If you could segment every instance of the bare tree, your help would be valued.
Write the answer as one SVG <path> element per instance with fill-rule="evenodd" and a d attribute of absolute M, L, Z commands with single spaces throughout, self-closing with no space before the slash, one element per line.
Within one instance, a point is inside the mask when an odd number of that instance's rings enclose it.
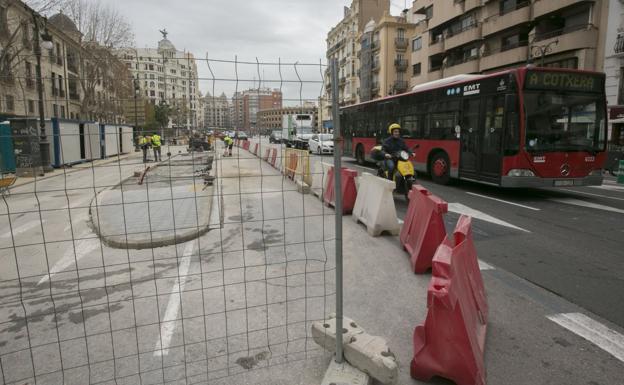
<path fill-rule="evenodd" d="M 118 48 L 132 46 L 134 42 L 134 36 L 130 23 L 119 11 L 109 4 L 105 4 L 100 0 L 91 1 L 87 0 L 63 0 L 62 11 L 75 23 L 77 28 L 83 35 L 83 41 L 90 43 L 97 43 L 101 46 L 109 48 Z"/>

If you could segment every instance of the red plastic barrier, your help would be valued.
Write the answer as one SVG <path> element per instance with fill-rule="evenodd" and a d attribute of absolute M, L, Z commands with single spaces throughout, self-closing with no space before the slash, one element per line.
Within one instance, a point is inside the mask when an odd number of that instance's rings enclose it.
<path fill-rule="evenodd" d="M 273 150 L 272 148 L 271 162 L 270 162 L 273 167 L 276 167 L 277 151 L 278 150 L 274 148 Z"/>
<path fill-rule="evenodd" d="M 249 151 L 250 142 L 248 141 L 243 141 L 243 149 Z"/>
<path fill-rule="evenodd" d="M 343 214 L 350 214 L 353 210 L 357 195 L 357 191 L 355 183 L 355 179 L 358 174 L 356 170 L 341 168 L 341 185 L 343 210 Z M 334 174 L 334 167 L 330 167 L 328 171 L 326 184 L 323 196 L 324 203 L 335 207 L 335 197 Z"/>
<path fill-rule="evenodd" d="M 253 154 L 257 156 L 258 154 L 258 148 L 259 144 L 257 142 L 254 147 L 254 149 Z"/>
<path fill-rule="evenodd" d="M 434 257 L 432 277 L 428 290 L 428 313 L 424 324 L 415 328 L 413 339 L 414 349 L 414 357 L 411 363 L 410 373 L 413 378 L 423 381 L 428 381 L 434 376 L 441 376 L 452 380 L 459 385 L 484 385 L 486 381 L 486 373 L 484 363 L 484 350 L 487 327 L 487 315 L 488 309 L 486 296 L 470 229 L 471 217 L 461 216 L 454 233 L 456 245 L 451 248 L 451 240 L 446 240 L 439 248 Z"/>
<path fill-rule="evenodd" d="M 438 247 L 444 240 L 446 236 L 446 231 L 444 225 L 443 215 L 448 211 L 448 204 L 437 196 L 433 195 L 426 189 L 420 185 L 414 185 L 409 194 L 410 199 L 408 209 L 400 235 L 400 241 L 404 248 L 410 255 L 412 270 L 416 273 L 424 273 L 431 267 L 432 259 Z"/>

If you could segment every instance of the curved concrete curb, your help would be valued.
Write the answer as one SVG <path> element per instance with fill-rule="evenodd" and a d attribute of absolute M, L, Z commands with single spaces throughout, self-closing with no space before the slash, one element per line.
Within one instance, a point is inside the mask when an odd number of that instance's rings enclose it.
<path fill-rule="evenodd" d="M 95 197 L 91 200 L 89 208 L 89 218 L 88 225 L 100 239 L 103 243 L 112 248 L 125 249 L 143 249 L 168 246 L 186 242 L 195 239 L 208 232 L 211 228 L 212 205 L 214 186 L 209 187 L 211 192 L 208 196 L 202 197 L 208 201 L 201 211 L 207 213 L 206 217 L 207 219 L 205 224 L 201 224 L 196 227 L 183 230 L 160 230 L 136 233 L 137 234 L 149 234 L 149 239 L 138 239 L 140 240 L 129 239 L 129 234 L 109 235 L 103 235 L 100 230 L 99 218 L 97 213 L 94 213 L 94 203 L 97 199 L 99 195 L 107 191 L 118 189 L 121 185 L 136 176 L 131 176 L 121 180 L 121 181 L 115 185 L 106 189 L 99 191 Z M 164 163 L 161 162 L 152 167 L 152 170 Z M 169 233 L 164 235 L 154 235 L 154 233 Z M 211 162 L 215 163 L 215 157 L 213 157 Z"/>

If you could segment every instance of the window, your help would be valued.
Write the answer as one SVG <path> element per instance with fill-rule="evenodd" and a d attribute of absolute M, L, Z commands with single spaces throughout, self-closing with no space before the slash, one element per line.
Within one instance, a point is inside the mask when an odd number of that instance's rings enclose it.
<path fill-rule="evenodd" d="M 59 117 L 59 106 L 57 104 L 53 104 L 53 116 L 55 117 Z"/>
<path fill-rule="evenodd" d="M 403 39 L 405 36 L 405 29 L 401 28 L 398 28 L 397 31 L 397 36 L 399 39 Z"/>
<path fill-rule="evenodd" d="M 619 85 L 617 98 L 619 106 L 620 105 L 624 104 L 624 67 L 620 67 L 620 72 Z"/>
<path fill-rule="evenodd" d="M 30 99 L 28 101 L 28 113 L 30 114 L 34 114 L 35 112 L 35 104 L 34 100 Z"/>
<path fill-rule="evenodd" d="M 148 91 L 150 92 L 150 95 L 148 96 L 155 97 L 155 91 L 153 90 Z"/>
<path fill-rule="evenodd" d="M 428 20 L 432 18 L 433 16 L 433 4 L 425 9 L 425 19 Z"/>
<path fill-rule="evenodd" d="M 149 64 L 149 70 L 152 71 L 154 70 L 154 65 L 153 64 Z"/>
<path fill-rule="evenodd" d="M 32 47 L 32 42 L 30 30 L 30 26 L 29 26 L 28 22 L 24 21 L 21 22 L 22 36 L 22 43 L 25 49 L 31 49 Z"/>
<path fill-rule="evenodd" d="M 151 81 L 150 84 L 149 82 L 150 88 L 154 88 L 155 86 L 155 82 Z"/>
<path fill-rule="evenodd" d="M 8 36 L 9 34 L 8 23 L 7 10 L 7 6 L 3 5 L 0 5 L 0 36 Z"/>
<path fill-rule="evenodd" d="M 60 107 L 61 111 L 61 118 L 65 119 L 64 118 L 66 117 L 66 113 L 65 106 L 62 106 Z"/>
<path fill-rule="evenodd" d="M 412 69 L 413 67 L 413 76 L 417 76 L 421 74 L 421 63 L 415 63 L 417 64 L 413 64 Z"/>
<path fill-rule="evenodd" d="M 6 103 L 6 110 L 9 111 L 13 111 L 14 109 L 14 96 L 12 95 L 6 95 L 6 99 L 5 97 Z"/>
<path fill-rule="evenodd" d="M 412 51 L 417 51 L 421 49 L 422 47 L 422 37 L 418 37 L 418 38 L 412 40 Z"/>
<path fill-rule="evenodd" d="M 170 72 L 172 74 L 176 74 L 176 70 L 175 69 L 171 69 Z"/>

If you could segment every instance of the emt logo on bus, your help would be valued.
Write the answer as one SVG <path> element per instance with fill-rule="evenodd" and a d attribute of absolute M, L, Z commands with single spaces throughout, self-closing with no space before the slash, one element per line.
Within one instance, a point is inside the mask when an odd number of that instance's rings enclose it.
<path fill-rule="evenodd" d="M 600 92 L 601 82 L 599 77 L 588 74 L 576 73 L 540 72 L 533 72 L 529 73 L 525 86 L 528 89 L 552 89 L 576 91 Z"/>

